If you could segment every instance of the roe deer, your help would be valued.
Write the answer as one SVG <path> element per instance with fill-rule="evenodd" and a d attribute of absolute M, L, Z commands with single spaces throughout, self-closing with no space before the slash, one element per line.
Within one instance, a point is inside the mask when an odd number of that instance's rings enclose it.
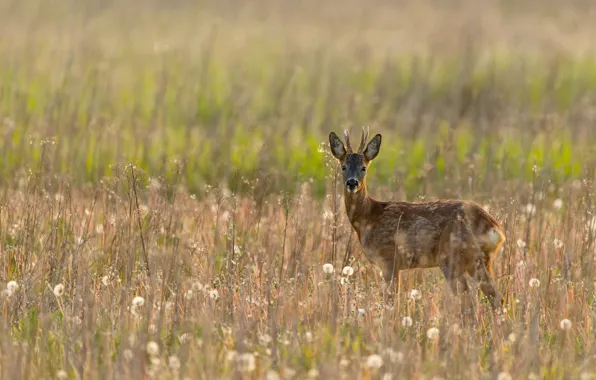
<path fill-rule="evenodd" d="M 348 132 L 344 133 L 346 146 L 333 131 L 329 136 L 330 148 L 333 155 L 340 163 L 343 175 L 345 208 L 350 222 L 358 237 L 366 257 L 380 268 L 387 283 L 398 279 L 400 270 L 418 268 L 440 267 L 453 292 L 458 295 L 459 291 L 468 292 L 468 286 L 464 277 L 466 272 L 480 282 L 480 288 L 490 301 L 493 308 L 500 308 L 503 303 L 503 298 L 492 278 L 492 262 L 505 240 L 505 236 L 499 223 L 476 202 L 465 200 L 442 200 L 423 202 L 385 202 L 372 199 L 368 194 L 366 184 L 366 174 L 370 163 L 379 153 L 382 137 L 378 134 L 367 144 L 368 134 L 363 128 L 361 141 L 356 153 L 352 152 Z"/>

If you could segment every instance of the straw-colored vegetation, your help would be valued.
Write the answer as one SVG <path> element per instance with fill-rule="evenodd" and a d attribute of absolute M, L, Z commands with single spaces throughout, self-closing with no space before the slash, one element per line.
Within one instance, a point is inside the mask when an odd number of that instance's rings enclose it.
<path fill-rule="evenodd" d="M 190 1 L 0 0 L 0 304 L 0 378 L 70 379 L 153 378 L 489 379 L 596 379 L 596 209 L 593 184 L 596 166 L 596 8 L 585 2 L 505 1 L 401 2 L 383 1 Z M 384 136 L 383 146 L 368 175 L 368 187 L 376 199 L 469 198 L 485 205 L 503 225 L 508 239 L 494 266 L 496 281 L 506 300 L 504 315 L 493 314 L 481 292 L 476 293 L 472 323 L 462 323 L 457 303 L 438 269 L 403 272 L 396 301 L 389 304 L 378 269 L 365 260 L 345 215 L 337 165 L 329 155 L 327 133 L 350 127 L 355 134 L 362 124 Z"/>

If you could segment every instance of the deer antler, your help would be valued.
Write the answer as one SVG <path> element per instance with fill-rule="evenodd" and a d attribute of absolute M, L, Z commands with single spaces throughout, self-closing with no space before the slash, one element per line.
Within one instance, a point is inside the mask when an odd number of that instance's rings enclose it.
<path fill-rule="evenodd" d="M 362 128 L 362 135 L 360 144 L 358 149 L 358 153 L 362 153 L 364 151 L 368 137 L 369 133 L 369 129 L 368 126 L 366 131 L 363 126 Z"/>
<path fill-rule="evenodd" d="M 347 153 L 351 153 L 353 152 L 351 147 L 349 137 L 349 133 L 347 129 L 345 130 L 344 131 L 344 137 L 346 144 Z"/>

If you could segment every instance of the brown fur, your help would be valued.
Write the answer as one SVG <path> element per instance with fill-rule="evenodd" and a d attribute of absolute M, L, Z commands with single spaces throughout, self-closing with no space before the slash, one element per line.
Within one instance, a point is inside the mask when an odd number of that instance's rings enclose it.
<path fill-rule="evenodd" d="M 357 189 L 344 187 L 345 206 L 348 217 L 357 235 L 367 258 L 380 267 L 386 281 L 391 281 L 398 278 L 400 270 L 406 269 L 440 267 L 455 292 L 468 289 L 464 276 L 466 272 L 480 281 L 480 287 L 495 308 L 503 303 L 502 297 L 492 279 L 492 264 L 505 239 L 502 229 L 498 222 L 476 202 L 465 200 L 441 200 L 426 202 L 389 202 L 377 201 L 368 195 L 365 178 L 367 167 L 377 154 L 380 147 L 381 136 L 377 135 L 365 150 L 362 143 L 357 153 L 353 153 L 350 146 L 342 151 L 341 142 L 332 131 L 330 138 L 332 152 L 342 166 L 345 185 L 348 180 L 357 181 Z M 363 142 L 368 136 L 363 133 Z"/>

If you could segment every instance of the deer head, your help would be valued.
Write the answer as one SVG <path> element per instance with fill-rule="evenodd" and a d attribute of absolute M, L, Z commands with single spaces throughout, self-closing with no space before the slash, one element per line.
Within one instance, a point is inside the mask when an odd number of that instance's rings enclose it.
<path fill-rule="evenodd" d="M 329 139 L 331 152 L 341 165 L 342 172 L 345 188 L 348 193 L 355 193 L 362 189 L 369 164 L 378 154 L 380 149 L 382 137 L 380 134 L 375 135 L 367 145 L 368 133 L 363 127 L 360 144 L 356 153 L 353 152 L 350 143 L 348 131 L 344 132 L 345 145 L 334 132 L 330 132 Z"/>

